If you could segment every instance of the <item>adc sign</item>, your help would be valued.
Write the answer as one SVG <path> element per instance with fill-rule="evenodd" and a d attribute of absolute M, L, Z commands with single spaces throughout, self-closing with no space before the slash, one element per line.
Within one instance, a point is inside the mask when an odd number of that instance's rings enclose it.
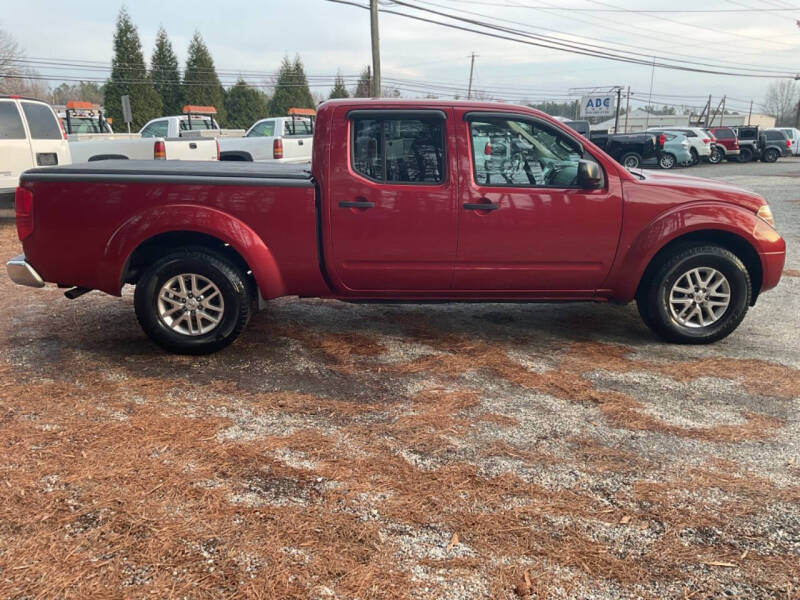
<path fill-rule="evenodd" d="M 583 96 L 581 100 L 580 117 L 607 117 L 614 116 L 615 112 L 615 98 L 613 94 L 611 95 L 599 95 Z"/>

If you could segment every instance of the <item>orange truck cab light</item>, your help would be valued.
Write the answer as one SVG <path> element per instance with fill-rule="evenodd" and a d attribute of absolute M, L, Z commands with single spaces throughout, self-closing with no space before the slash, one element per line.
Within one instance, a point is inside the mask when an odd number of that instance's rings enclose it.
<path fill-rule="evenodd" d="M 316 116 L 316 111 L 311 108 L 299 108 L 293 107 L 288 109 L 288 114 L 292 116 Z"/>
<path fill-rule="evenodd" d="M 211 106 L 187 105 L 183 107 L 183 114 L 201 114 L 216 115 L 217 111 L 215 107 Z"/>

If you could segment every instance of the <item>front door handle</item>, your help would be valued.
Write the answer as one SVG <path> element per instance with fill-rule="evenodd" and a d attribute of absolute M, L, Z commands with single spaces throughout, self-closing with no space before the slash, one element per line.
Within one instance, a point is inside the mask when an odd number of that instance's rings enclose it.
<path fill-rule="evenodd" d="M 474 210 L 491 211 L 499 209 L 500 207 L 499 205 L 494 203 L 488 202 L 481 202 L 477 203 L 467 203 L 463 204 L 463 208 L 467 210 Z"/>
<path fill-rule="evenodd" d="M 375 203 L 370 201 L 342 201 L 338 203 L 340 207 L 347 208 L 360 208 L 364 209 L 369 208 L 373 208 L 375 205 Z"/>

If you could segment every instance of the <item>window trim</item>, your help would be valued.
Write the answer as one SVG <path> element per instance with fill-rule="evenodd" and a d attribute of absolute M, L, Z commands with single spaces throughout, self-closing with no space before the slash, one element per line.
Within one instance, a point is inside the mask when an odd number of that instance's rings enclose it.
<path fill-rule="evenodd" d="M 603 191 L 608 190 L 608 174 L 602 162 L 586 150 L 585 146 L 572 134 L 563 130 L 544 120 L 531 115 L 501 111 L 486 112 L 482 111 L 470 111 L 463 114 L 463 120 L 467 128 L 467 137 L 469 141 L 469 158 L 471 165 L 472 183 L 479 188 L 513 188 L 534 190 L 539 189 L 547 189 L 584 190 L 580 185 L 562 185 L 554 186 L 544 185 L 493 183 L 487 184 L 479 182 L 477 177 L 474 148 L 471 130 L 471 123 L 482 119 L 491 120 L 501 119 L 506 120 L 515 120 L 551 128 L 573 141 L 579 146 L 581 153 L 581 160 L 585 160 L 587 153 L 591 158 L 603 171 L 605 184 L 603 188 L 597 188 Z M 589 192 L 597 190 L 585 190 Z"/>
<path fill-rule="evenodd" d="M 350 146 L 348 154 L 350 171 L 357 176 L 378 185 L 395 185 L 425 187 L 441 187 L 447 185 L 449 177 L 448 160 L 448 138 L 446 128 L 447 117 L 445 111 L 424 109 L 414 110 L 396 110 L 392 109 L 380 110 L 353 109 L 347 112 L 346 115 L 349 131 L 348 139 Z M 385 177 L 387 172 L 386 142 L 385 123 L 390 120 L 425 120 L 442 119 L 441 133 L 442 138 L 442 169 L 441 180 L 436 182 L 413 182 L 378 180 L 356 170 L 354 157 L 355 149 L 355 122 L 356 118 L 361 119 L 378 121 L 381 125 L 381 132 L 383 156 L 383 172 Z"/>

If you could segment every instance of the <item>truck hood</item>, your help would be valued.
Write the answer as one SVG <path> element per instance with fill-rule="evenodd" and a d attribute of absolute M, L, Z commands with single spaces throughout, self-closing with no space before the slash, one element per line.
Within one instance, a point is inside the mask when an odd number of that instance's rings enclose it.
<path fill-rule="evenodd" d="M 656 189 L 661 188 L 670 192 L 670 196 L 674 198 L 676 193 L 684 197 L 684 202 L 697 201 L 721 201 L 737 205 L 754 212 L 767 203 L 765 199 L 757 193 L 723 182 L 686 175 L 648 170 L 649 171 L 637 171 L 635 175 L 637 179 L 634 185 Z"/>

